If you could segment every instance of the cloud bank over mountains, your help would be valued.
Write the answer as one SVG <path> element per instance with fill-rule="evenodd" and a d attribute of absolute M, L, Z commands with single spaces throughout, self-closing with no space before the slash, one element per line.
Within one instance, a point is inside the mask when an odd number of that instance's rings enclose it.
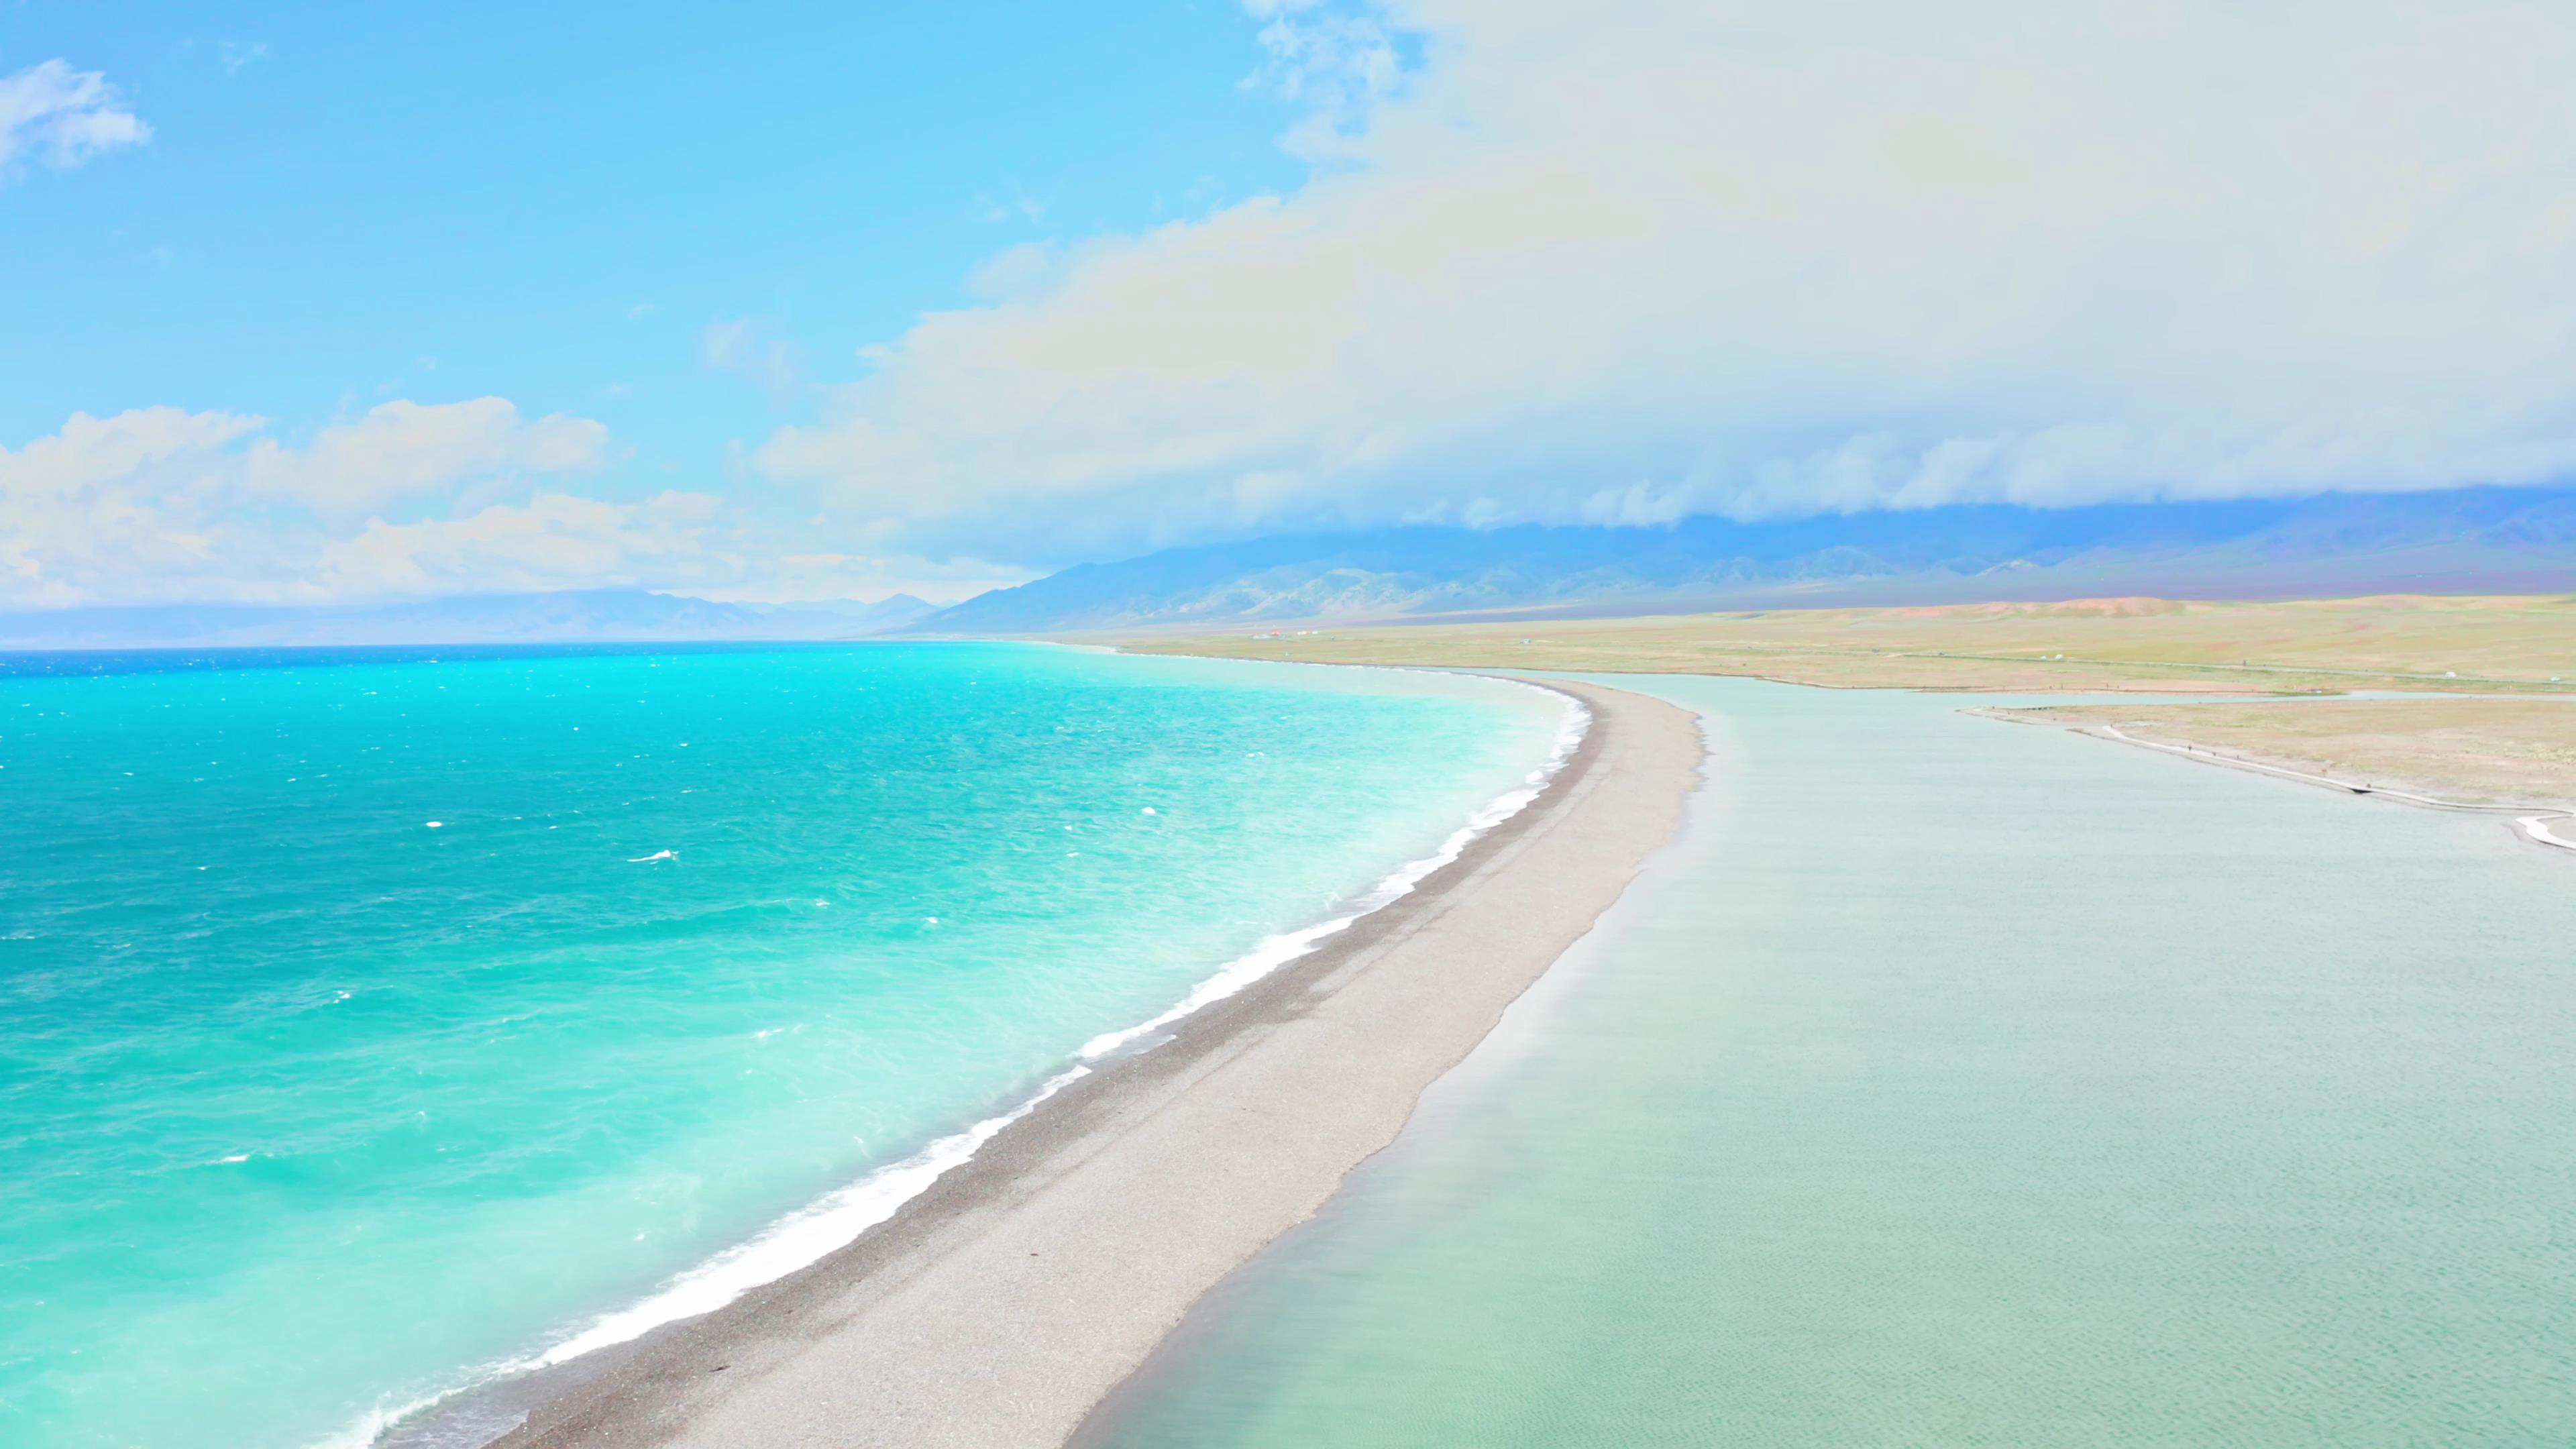
<path fill-rule="evenodd" d="M 706 368 L 750 377 L 787 421 L 684 470 L 645 470 L 600 421 L 490 397 L 389 403 L 299 431 L 238 411 L 148 407 L 69 421 L 0 455 L 0 608 L 214 599 L 268 604 L 635 585 L 734 600 L 964 594 L 1077 562 L 1248 534 L 1416 523 L 1666 525 L 1701 514 L 1748 520 L 1990 502 L 2045 506 L 2398 491 L 2576 480 L 2576 86 L 2576 13 L 2494 1 L 2074 6 L 1645 0 L 1599 8 L 1514 0 L 1245 0 L 1266 58 L 1250 78 L 1305 110 L 1282 144 L 1312 167 L 1306 183 L 1155 228 L 1020 245 L 960 271 L 979 301 L 832 358 L 726 313 L 691 340 Z M 0 183 L 143 144 L 153 132 L 106 76 L 56 59 L 0 77 Z"/>
<path fill-rule="evenodd" d="M 1753 517 L 1995 500 L 2047 505 L 2539 482 L 2576 473 L 2576 86 L 2576 18 L 2545 6 L 2383 3 L 2113 6 L 1648 3 L 1576 8 L 1524 0 L 1405 0 L 1366 15 L 1260 0 L 1281 67 L 1325 102 L 1296 142 L 1322 166 L 1306 187 L 1163 228 L 1000 258 L 985 274 L 1013 290 L 986 306 L 934 315 L 865 358 L 817 422 L 781 428 L 755 455 L 772 479 L 821 487 L 839 510 L 898 519 L 917 541 L 977 540 L 1030 557 L 1068 544 L 1108 550 L 1250 528 L 1407 520 L 1661 522 L 1697 512 Z M 1422 60 L 1398 76 L 1376 35 L 1416 36 Z M 1317 58 L 1343 57 L 1342 84 L 1316 75 Z"/>

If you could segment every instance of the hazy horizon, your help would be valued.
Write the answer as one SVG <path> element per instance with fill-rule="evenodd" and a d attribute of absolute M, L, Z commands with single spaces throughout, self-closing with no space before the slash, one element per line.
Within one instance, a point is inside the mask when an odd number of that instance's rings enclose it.
<path fill-rule="evenodd" d="M 2547 594 L 2576 590 L 2576 490 L 2487 488 L 2305 499 L 2103 505 L 2045 510 L 2013 505 L 1962 505 L 1745 523 L 1702 517 L 1651 526 L 1409 526 L 1312 534 L 1270 533 L 1079 565 L 1030 582 L 939 603 L 900 593 L 877 600 L 761 601 L 631 585 L 312 602 L 195 602 L 0 611 L 0 648 L 31 649 L 856 638 L 903 632 L 974 636 L 1446 617 L 1575 617 L 1753 608 L 1854 607 L 2136 596 L 2235 600 L 2382 594 Z"/>

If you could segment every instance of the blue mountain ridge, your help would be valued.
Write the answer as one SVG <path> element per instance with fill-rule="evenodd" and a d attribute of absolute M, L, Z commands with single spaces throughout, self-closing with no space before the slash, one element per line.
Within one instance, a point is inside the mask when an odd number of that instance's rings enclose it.
<path fill-rule="evenodd" d="M 2123 504 L 2054 510 L 1992 504 L 1743 523 L 1705 516 L 1658 528 L 1528 525 L 1483 530 L 1429 525 L 1275 535 L 1172 548 L 1117 562 L 1087 563 L 942 609 L 914 598 L 776 605 L 720 602 L 630 588 L 460 596 L 388 603 L 316 606 L 213 604 L 96 607 L 0 613 L 0 649 L 857 639 L 896 635 L 957 637 L 1435 617 L 1608 614 L 1708 609 L 2060 599 L 2125 593 L 2220 599 L 2375 593 L 2576 593 L 2576 489 L 2484 488 L 2401 494 L 2330 494 L 2303 499 Z"/>
<path fill-rule="evenodd" d="M 2394 592 L 2576 592 L 2576 489 L 2482 488 L 2399 494 L 2330 494 L 2301 499 L 2119 504 L 2057 510 L 1988 504 L 1744 523 L 1704 516 L 1659 529 L 1530 525 L 1482 530 L 1429 526 L 1272 536 L 1168 549 L 1120 562 L 1079 565 L 1025 585 L 989 592 L 919 620 L 909 632 L 972 635 L 1511 613 L 1629 613 L 1680 609 L 2040 600 L 2122 594 L 2220 598 Z"/>

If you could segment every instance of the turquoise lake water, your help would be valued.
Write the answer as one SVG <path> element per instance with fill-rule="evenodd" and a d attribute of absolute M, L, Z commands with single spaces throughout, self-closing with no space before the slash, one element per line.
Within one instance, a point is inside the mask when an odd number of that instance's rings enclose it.
<path fill-rule="evenodd" d="M 1233 1278 L 1095 1426 L 1089 1443 L 1127 1449 L 1742 1446 L 1872 1449 L 2531 1446 L 2576 1444 L 2576 870 L 2489 818 L 2415 812 L 1956 711 L 1967 701 L 1714 680 L 1605 678 L 1704 710 L 1717 747 L 1686 836 L 1318 1218 Z"/>
<path fill-rule="evenodd" d="M 1416 675 L 1130 658 L 1001 644 L 478 653 L 474 658 L 337 651 L 196 658 L 9 658 L 0 675 L 0 1443 L 282 1449 L 363 1438 L 385 1413 L 576 1341 L 629 1334 L 675 1301 L 784 1266 L 921 1174 L 885 1176 L 932 1144 L 1027 1099 L 1097 1036 L 1154 1016 L 1267 938 L 1321 920 L 1521 782 L 1561 728 L 1559 701 L 1521 686 Z"/>

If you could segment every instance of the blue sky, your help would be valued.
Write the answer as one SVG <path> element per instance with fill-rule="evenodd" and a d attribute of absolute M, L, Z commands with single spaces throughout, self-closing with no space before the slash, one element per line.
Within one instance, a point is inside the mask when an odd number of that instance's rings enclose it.
<path fill-rule="evenodd" d="M 55 56 L 108 77 L 153 130 L 150 144 L 10 186 L 2 265 L 43 285 L 16 294 L 0 389 L 0 435 L 19 440 L 53 429 L 69 413 L 168 403 L 254 412 L 311 424 L 387 393 L 497 392 L 527 409 L 596 415 L 658 462 L 705 469 L 724 435 L 758 433 L 769 407 L 758 386 L 708 387 L 698 344 L 711 319 L 746 318 L 810 356 L 897 334 L 919 311 L 963 303 L 971 260 L 1011 240 L 1137 227 L 1297 179 L 1274 140 L 1290 116 L 1276 96 L 1237 84 L 1260 64 L 1255 22 L 1231 5 L 749 5 L 641 21 L 627 7 L 463 4 L 432 6 L 14 6 L 0 24 L 0 71 Z"/>
<path fill-rule="evenodd" d="M 1208 0 L 1067 7 L 777 5 L 685 13 L 602 6 L 7 6 L 0 31 L 0 605 L 371 597 L 628 582 L 726 597 L 954 596 L 1082 559 L 1280 527 L 1550 519 L 1653 525 L 1676 517 L 2565 481 L 2576 468 L 2576 21 L 2554 6 L 2177 3 L 2091 12 L 1973 0 L 1935 15 L 1877 0 L 1721 5 L 1643 0 L 1584 14 L 1536 0 Z"/>
<path fill-rule="evenodd" d="M 710 353 L 710 328 L 799 371 L 900 331 L 921 311 L 966 304 L 972 262 L 1012 242 L 1136 228 L 1294 182 L 1304 169 L 1275 144 L 1293 109 L 1270 88 L 1242 83 L 1263 64 L 1256 19 L 1225 3 L 1080 7 L 767 5 L 639 18 L 630 7 L 464 4 L 433 7 L 15 5 L 0 14 L 0 76 L 52 58 L 104 77 L 151 137 L 66 169 L 20 163 L 0 196 L 0 272 L 13 279 L 0 351 L 0 446 L 24 446 L 72 416 L 163 406 L 264 416 L 289 440 L 397 397 L 436 403 L 498 395 L 531 417 L 563 412 L 605 423 L 616 453 L 586 487 L 609 498 L 726 481 L 728 454 L 763 437 L 796 398 Z"/>

